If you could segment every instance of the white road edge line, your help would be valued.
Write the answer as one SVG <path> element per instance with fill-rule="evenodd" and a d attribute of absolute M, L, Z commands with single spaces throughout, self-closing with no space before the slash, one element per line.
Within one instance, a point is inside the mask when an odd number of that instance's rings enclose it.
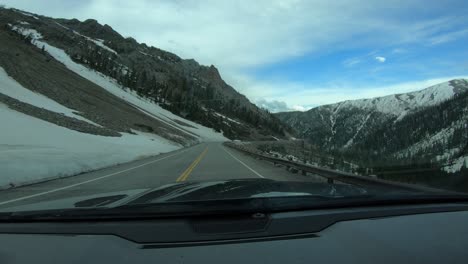
<path fill-rule="evenodd" d="M 18 198 L 2 202 L 0 202 L 0 205 L 4 205 L 6 204 L 24 200 L 44 195 L 64 190 L 71 188 L 88 183 L 96 181 L 113 176 L 132 170 L 151 164 L 171 157 L 178 155 L 187 151 L 189 150 L 187 149 L 180 152 L 161 158 L 152 161 L 133 167 L 120 171 L 109 174 L 96 178 L 78 183 L 51 190 L 44 192 L 31 195 Z"/>
<path fill-rule="evenodd" d="M 260 174 L 253 169 L 237 158 L 227 150 L 226 149 L 225 147 L 222 147 L 225 152 L 227 153 L 236 160 L 251 171 L 255 174 L 261 178 L 266 178 Z"/>

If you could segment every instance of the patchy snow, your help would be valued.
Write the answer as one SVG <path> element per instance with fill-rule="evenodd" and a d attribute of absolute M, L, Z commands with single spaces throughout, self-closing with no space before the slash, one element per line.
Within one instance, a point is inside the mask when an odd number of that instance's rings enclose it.
<path fill-rule="evenodd" d="M 145 52 L 141 51 L 138 52 L 141 53 L 143 55 L 152 57 L 153 56 Z"/>
<path fill-rule="evenodd" d="M 32 17 L 37 20 L 39 20 L 39 18 L 34 15 L 33 14 L 22 11 L 21 11 L 14 9 L 13 9 L 14 11 L 22 14 L 28 16 Z"/>
<path fill-rule="evenodd" d="M 24 25 L 29 25 L 30 23 L 23 21 L 18 21 L 19 24 Z"/>
<path fill-rule="evenodd" d="M 330 143 L 332 139 L 336 132 L 335 127 L 335 121 L 334 116 L 332 113 L 330 116 L 330 125 L 331 135 L 328 139 L 329 144 Z"/>
<path fill-rule="evenodd" d="M 396 123 L 402 120 L 409 112 L 408 110 L 403 110 L 405 111 L 402 111 L 394 121 L 393 123 Z"/>
<path fill-rule="evenodd" d="M 322 121 L 325 122 L 324 118 L 321 112 L 318 112 L 320 116 Z"/>
<path fill-rule="evenodd" d="M 398 158 L 404 158 L 408 156 L 417 156 L 418 154 L 423 152 L 427 149 L 431 148 L 435 145 L 440 144 L 449 140 L 453 135 L 456 130 L 461 128 L 464 124 L 464 120 L 459 120 L 454 122 L 448 127 L 443 129 L 432 135 L 430 135 L 422 140 L 401 151 L 397 152 L 394 156 Z M 442 158 L 449 158 L 450 154 L 452 150 L 446 150 L 445 154 L 437 156 L 438 161 L 441 161 Z"/>
<path fill-rule="evenodd" d="M 454 161 L 453 162 L 451 165 L 443 167 L 443 170 L 449 173 L 454 173 L 460 171 L 463 167 L 468 168 L 468 156 L 462 156 L 464 157 L 460 157 Z"/>
<path fill-rule="evenodd" d="M 22 102 L 30 104 L 37 107 L 46 109 L 57 113 L 61 113 L 69 117 L 75 118 L 83 121 L 87 122 L 96 126 L 101 126 L 75 113 L 77 112 L 62 105 L 42 95 L 25 88 L 15 80 L 12 77 L 8 76 L 4 69 L 0 66 L 0 93 L 16 99 Z"/>
<path fill-rule="evenodd" d="M 16 26 L 12 26 L 12 29 L 24 35 L 31 35 L 34 40 L 33 44 L 40 48 L 45 47 L 45 51 L 47 52 L 58 61 L 64 64 L 67 68 L 81 76 L 98 85 L 114 95 L 123 99 L 142 110 L 147 114 L 160 120 L 184 133 L 190 132 L 189 135 L 197 134 L 201 141 L 224 141 L 229 140 L 221 134 L 210 128 L 205 127 L 197 123 L 184 119 L 157 105 L 150 100 L 139 96 L 128 88 L 127 87 L 123 87 L 115 80 L 103 74 L 99 73 L 73 61 L 64 51 L 53 46 L 41 40 L 43 36 L 35 30 L 23 28 Z M 172 120 L 178 120 L 194 127 L 181 127 Z"/>
<path fill-rule="evenodd" d="M 40 33 L 33 29 L 24 28 L 19 26 L 14 26 L 10 24 L 8 24 L 12 30 L 13 30 L 24 36 L 28 36 L 35 40 L 35 41 L 42 38 L 42 36 Z"/>
<path fill-rule="evenodd" d="M 443 154 L 441 155 L 437 155 L 435 159 L 438 162 L 444 162 L 448 160 L 455 155 L 460 152 L 460 149 L 458 148 L 452 148 L 454 149 L 449 149 L 445 150 Z"/>
<path fill-rule="evenodd" d="M 238 121 L 230 118 L 217 112 L 214 113 L 214 114 L 219 117 L 221 117 L 233 123 L 240 124 L 238 125 L 243 124 Z"/>
<path fill-rule="evenodd" d="M 61 27 L 67 30 L 71 30 L 69 28 L 65 26 L 58 22 L 56 22 L 54 23 Z"/>
<path fill-rule="evenodd" d="M 19 185 L 37 182 L 42 180 L 73 175 L 84 172 L 118 164 L 145 157 L 175 150 L 181 148 L 181 146 L 156 135 L 139 132 L 135 135 L 122 133 L 122 137 L 108 137 L 92 135 L 78 132 L 26 115 L 10 109 L 6 105 L 0 104 L 0 120 L 5 123 L 0 134 L 0 167 L 2 171 L 0 178 L 0 187 L 4 188 L 12 185 Z"/>
<path fill-rule="evenodd" d="M 347 148 L 353 144 L 354 140 L 356 137 L 360 132 L 367 122 L 372 114 L 373 113 L 371 113 L 367 115 L 361 123 L 359 127 L 356 132 L 351 139 L 350 138 L 346 144 L 345 144 L 344 148 Z"/>
<path fill-rule="evenodd" d="M 333 111 L 330 115 L 329 119 L 330 121 L 330 125 L 331 135 L 328 139 L 328 142 L 331 142 L 332 139 L 336 133 L 336 126 L 335 128 L 336 122 L 336 116 L 338 112 L 343 104 L 341 103 L 338 104 L 338 105 Z"/>
<path fill-rule="evenodd" d="M 121 73 L 124 75 L 125 75 L 129 74 L 130 70 L 128 67 L 122 64 L 119 64 L 118 68 L 116 69 L 120 69 Z"/>
<path fill-rule="evenodd" d="M 87 36 L 83 35 L 76 31 L 73 31 L 73 33 L 80 36 L 84 38 L 109 51 L 115 54 L 119 54 L 116 51 L 110 48 L 104 44 L 104 40 L 100 39 L 94 39 Z"/>

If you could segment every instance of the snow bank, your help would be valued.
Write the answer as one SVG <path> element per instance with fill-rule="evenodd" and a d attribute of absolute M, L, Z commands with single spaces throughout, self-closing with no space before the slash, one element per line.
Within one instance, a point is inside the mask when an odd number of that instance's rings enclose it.
<path fill-rule="evenodd" d="M 30 36 L 34 39 L 33 44 L 40 48 L 45 47 L 46 52 L 47 52 L 58 61 L 64 64 L 67 68 L 103 88 L 109 92 L 125 100 L 135 106 L 149 113 L 152 117 L 156 117 L 161 121 L 179 130 L 184 133 L 191 132 L 190 135 L 197 134 L 201 141 L 225 141 L 229 140 L 221 134 L 210 128 L 205 127 L 197 123 L 187 120 L 168 111 L 157 105 L 153 102 L 147 99 L 140 97 L 128 88 L 123 89 L 123 88 L 116 80 L 88 68 L 83 65 L 76 63 L 62 50 L 50 45 L 42 40 L 42 35 L 34 29 L 29 29 L 16 26 L 11 26 L 11 28 L 21 34 Z M 173 120 L 178 120 L 193 127 L 179 125 Z"/>
<path fill-rule="evenodd" d="M 10 109 L 6 105 L 0 104 L 0 119 L 3 123 L 0 135 L 0 167 L 2 171 L 0 178 L 0 188 L 8 187 L 12 184 L 19 185 L 37 182 L 42 180 L 74 175 L 79 173 L 97 169 L 145 157 L 175 150 L 182 147 L 156 135 L 144 133 L 139 133 L 138 135 L 124 134 L 120 137 L 108 137 L 86 134 L 64 128 Z"/>
<path fill-rule="evenodd" d="M 77 115 L 75 111 L 64 106 L 42 95 L 25 88 L 15 80 L 12 77 L 8 76 L 4 69 L 0 66 L 0 93 L 4 94 L 8 96 L 29 104 L 55 112 L 64 114 L 66 116 L 71 117 L 87 122 L 96 126 L 101 126 L 79 115 Z"/>

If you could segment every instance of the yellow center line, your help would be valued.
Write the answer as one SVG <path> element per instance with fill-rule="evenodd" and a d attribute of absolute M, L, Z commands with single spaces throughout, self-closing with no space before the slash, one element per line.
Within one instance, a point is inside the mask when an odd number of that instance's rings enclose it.
<path fill-rule="evenodd" d="M 193 170 L 203 158 L 206 154 L 208 150 L 208 147 L 207 147 L 187 169 L 177 178 L 176 182 L 180 182 L 184 181 L 188 178 L 190 174 Z"/>

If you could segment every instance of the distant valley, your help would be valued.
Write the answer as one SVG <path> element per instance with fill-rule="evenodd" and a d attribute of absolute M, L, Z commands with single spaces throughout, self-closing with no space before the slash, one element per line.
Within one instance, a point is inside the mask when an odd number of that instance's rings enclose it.
<path fill-rule="evenodd" d="M 460 171 L 468 162 L 468 80 L 459 79 L 439 84 L 419 91 L 403 94 L 392 95 L 370 99 L 353 100 L 317 107 L 305 112 L 288 112 L 275 114 L 278 118 L 295 129 L 300 137 L 304 137 L 312 144 L 331 153 L 342 155 L 367 167 L 387 167 L 420 164 L 427 166 L 442 166 L 444 171 L 451 172 Z"/>

